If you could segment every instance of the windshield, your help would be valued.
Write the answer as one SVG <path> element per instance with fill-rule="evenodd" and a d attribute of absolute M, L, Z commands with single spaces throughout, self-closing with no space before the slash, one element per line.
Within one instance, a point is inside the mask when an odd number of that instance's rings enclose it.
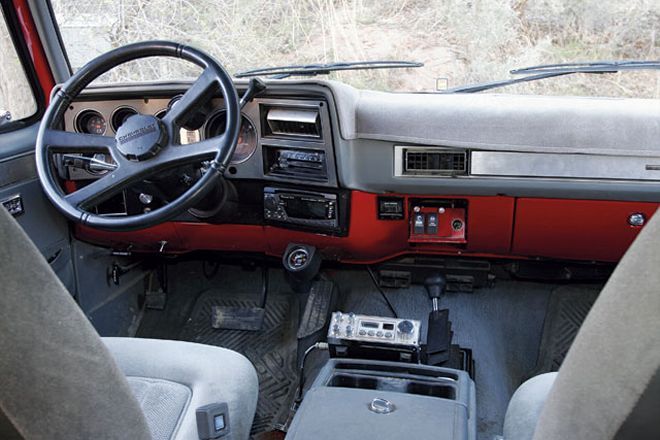
<path fill-rule="evenodd" d="M 72 68 L 76 70 L 91 59 L 113 48 L 137 41 L 163 39 L 182 42 L 209 52 L 232 73 L 255 68 L 296 64 L 375 60 L 402 60 L 423 62 L 422 68 L 333 72 L 328 77 L 362 88 L 392 91 L 432 92 L 439 89 L 507 78 L 511 69 L 538 64 L 598 60 L 660 60 L 660 2 L 600 0 L 550 0 L 538 1 L 484 0 L 468 2 L 461 0 L 235 0 L 111 0 L 92 2 L 85 0 L 51 0 Z M 507 87 L 493 92 L 660 98 L 660 74 L 656 71 L 634 71 L 602 75 L 575 74 Z M 173 60 L 145 60 L 128 64 L 102 77 L 100 81 L 115 82 L 191 79 L 198 73 L 195 67 Z"/>

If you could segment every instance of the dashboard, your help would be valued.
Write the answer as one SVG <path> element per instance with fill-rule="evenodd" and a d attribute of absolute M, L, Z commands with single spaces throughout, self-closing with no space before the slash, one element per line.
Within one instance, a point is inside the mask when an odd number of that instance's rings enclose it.
<path fill-rule="evenodd" d="M 216 250 L 258 252 L 279 256 L 291 242 L 316 245 L 327 259 L 358 263 L 376 262 L 407 254 L 433 254 L 488 257 L 617 261 L 657 208 L 660 195 L 660 107 L 655 100 L 625 100 L 484 95 L 439 95 L 395 94 L 357 90 L 339 83 L 322 81 L 270 81 L 266 93 L 243 107 L 240 139 L 222 187 L 199 206 L 168 223 L 141 231 L 113 233 L 76 226 L 78 238 L 116 248 L 147 252 L 182 253 L 198 250 Z M 65 114 L 65 130 L 113 136 L 121 123 L 134 114 L 162 115 L 177 102 L 187 84 L 98 87 L 83 93 Z M 182 191 L 205 171 L 203 162 L 138 184 L 96 208 L 102 215 L 127 215 L 154 209 Z M 216 98 L 196 114 L 190 116 L 179 134 L 181 147 L 224 132 L 223 100 Z M 86 184 L 106 172 L 103 164 L 112 160 L 104 155 L 91 158 L 65 157 L 59 173 L 69 190 Z M 238 82 L 239 93 L 247 85 Z"/>

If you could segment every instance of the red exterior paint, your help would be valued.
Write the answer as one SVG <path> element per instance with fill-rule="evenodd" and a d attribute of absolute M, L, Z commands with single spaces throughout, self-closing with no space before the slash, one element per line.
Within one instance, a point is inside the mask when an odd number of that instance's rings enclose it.
<path fill-rule="evenodd" d="M 25 42 L 27 46 L 41 87 L 43 91 L 46 104 L 48 104 L 51 91 L 55 84 L 54 78 L 51 71 L 42 45 L 26 0 L 13 0 L 13 4 L 19 21 Z"/>
<path fill-rule="evenodd" d="M 541 199 L 530 199 L 522 198 L 517 201 L 515 226 L 512 253 L 527 256 L 538 256 L 567 259 L 611 261 L 618 261 L 623 255 L 639 232 L 640 228 L 630 226 L 627 222 L 629 215 L 637 212 L 644 213 L 649 220 L 658 207 L 658 203 Z"/>

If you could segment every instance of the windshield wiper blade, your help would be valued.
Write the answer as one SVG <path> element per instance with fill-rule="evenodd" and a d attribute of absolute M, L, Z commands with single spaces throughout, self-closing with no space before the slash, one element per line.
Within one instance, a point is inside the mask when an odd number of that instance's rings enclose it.
<path fill-rule="evenodd" d="M 281 79 L 293 76 L 312 76 L 324 74 L 328 74 L 335 71 L 358 70 L 384 69 L 407 68 L 417 68 L 425 66 L 422 62 L 400 61 L 359 61 L 357 62 L 339 62 L 323 64 L 292 65 L 261 68 L 239 72 L 233 75 L 238 78 L 268 75 L 275 79 Z"/>
<path fill-rule="evenodd" d="M 444 94 L 463 93 L 475 93 L 491 89 L 503 87 L 519 83 L 528 82 L 570 74 L 568 73 L 544 73 L 542 74 L 532 75 L 516 78 L 468 85 L 455 87 L 444 90 L 438 93 Z"/>
<path fill-rule="evenodd" d="M 515 69 L 510 71 L 511 74 L 518 75 L 524 75 L 546 73 L 609 73 L 618 72 L 624 70 L 647 70 L 660 69 L 660 60 L 643 61 L 637 60 L 627 60 L 625 61 L 607 61 L 585 62 L 570 63 L 546 64 Z"/>
<path fill-rule="evenodd" d="M 598 62 L 549 64 L 522 68 L 511 70 L 510 73 L 516 75 L 528 75 L 521 77 L 496 81 L 455 87 L 443 91 L 440 93 L 474 93 L 491 89 L 503 87 L 519 83 L 535 81 L 548 78 L 578 73 L 601 74 L 618 72 L 624 70 L 653 70 L 660 69 L 660 61 L 600 61 Z"/>

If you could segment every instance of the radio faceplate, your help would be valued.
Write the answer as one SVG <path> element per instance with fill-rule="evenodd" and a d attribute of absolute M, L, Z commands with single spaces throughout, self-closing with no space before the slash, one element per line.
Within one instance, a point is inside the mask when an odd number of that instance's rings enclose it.
<path fill-rule="evenodd" d="M 333 312 L 328 333 L 328 340 L 360 341 L 358 342 L 384 344 L 394 346 L 418 347 L 420 343 L 420 331 L 421 325 L 420 321 L 414 320 L 361 315 L 351 313 Z"/>
<path fill-rule="evenodd" d="M 327 336 L 331 356 L 388 360 L 393 360 L 401 362 L 416 362 L 420 361 L 421 339 L 421 322 L 416 320 L 362 315 L 351 313 L 333 312 Z"/>
<path fill-rule="evenodd" d="M 315 228 L 338 230 L 340 226 L 339 221 L 339 211 L 337 194 L 269 187 L 264 187 L 264 220 Z"/>

